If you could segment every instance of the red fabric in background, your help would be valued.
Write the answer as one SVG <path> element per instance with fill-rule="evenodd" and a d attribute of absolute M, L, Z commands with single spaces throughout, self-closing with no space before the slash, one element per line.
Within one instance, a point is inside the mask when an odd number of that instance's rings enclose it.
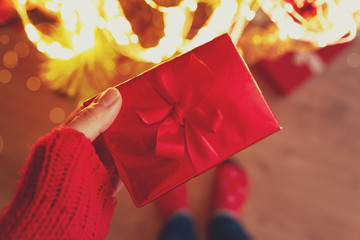
<path fill-rule="evenodd" d="M 123 106 L 118 116 L 112 125 L 101 137 L 100 147 L 103 151 L 103 155 L 112 158 L 124 183 L 137 206 L 142 206 L 177 186 L 211 168 L 225 160 L 242 149 L 272 133 L 280 129 L 279 125 L 264 99 L 247 67 L 227 33 L 201 46 L 170 61 L 164 63 L 138 76 L 127 82 L 117 86 L 123 97 Z"/>

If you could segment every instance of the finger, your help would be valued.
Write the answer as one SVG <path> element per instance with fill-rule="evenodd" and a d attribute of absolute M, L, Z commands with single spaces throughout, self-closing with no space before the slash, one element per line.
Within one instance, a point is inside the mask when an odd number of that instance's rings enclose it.
<path fill-rule="evenodd" d="M 105 91 L 87 107 L 83 108 L 67 126 L 72 128 L 82 133 L 92 141 L 99 135 L 103 132 L 112 124 L 119 112 L 122 105 L 122 100 L 121 95 L 116 88 L 110 88 Z"/>
<path fill-rule="evenodd" d="M 67 126 L 79 113 L 84 107 L 85 106 L 80 106 L 76 108 L 64 121 L 61 125 L 61 127 Z"/>

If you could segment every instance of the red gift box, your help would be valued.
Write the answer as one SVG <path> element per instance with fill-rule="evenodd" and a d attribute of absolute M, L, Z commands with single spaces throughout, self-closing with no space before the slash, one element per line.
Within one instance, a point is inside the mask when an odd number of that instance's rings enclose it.
<path fill-rule="evenodd" d="M 260 62 L 260 66 L 269 74 L 269 79 L 280 93 L 287 94 L 294 90 L 309 79 L 323 72 L 328 64 L 346 48 L 352 43 L 349 42 L 325 47 L 313 52 L 301 53 L 290 52 L 275 60 L 264 60 Z"/>
<path fill-rule="evenodd" d="M 272 133 L 281 128 L 263 97 L 243 60 L 228 35 L 224 34 L 214 40 L 176 58 L 162 64 L 122 84 L 117 86 L 122 95 L 123 103 L 121 110 L 114 123 L 100 137 L 100 146 L 98 141 L 96 145 L 101 148 L 102 156 L 114 161 L 120 176 L 137 206 L 142 206 L 177 186 L 222 162 L 242 149 Z"/>

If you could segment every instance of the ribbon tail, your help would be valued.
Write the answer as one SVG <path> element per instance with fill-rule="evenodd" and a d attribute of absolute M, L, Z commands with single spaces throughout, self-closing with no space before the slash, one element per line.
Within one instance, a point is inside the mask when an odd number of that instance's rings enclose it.
<path fill-rule="evenodd" d="M 188 152 L 194 168 L 197 173 L 208 169 L 204 169 L 204 166 L 214 165 L 220 162 L 220 157 L 215 150 L 209 143 L 198 129 L 192 127 L 188 124 L 185 124 L 186 144 Z"/>
<path fill-rule="evenodd" d="M 175 75 L 176 80 L 181 83 L 183 83 L 183 89 L 180 96 L 180 104 L 181 108 L 185 110 L 194 106 L 199 106 L 209 94 L 212 88 L 215 81 L 215 77 L 213 73 L 206 63 L 197 58 L 193 53 L 190 53 L 189 60 L 188 64 L 184 71 L 180 71 L 180 74 Z"/>
<path fill-rule="evenodd" d="M 185 150 L 185 141 L 183 137 L 184 136 L 183 129 L 175 120 L 170 117 L 166 118 L 160 125 L 158 129 L 157 136 L 157 140 L 155 152 L 156 155 L 171 158 L 184 158 Z"/>

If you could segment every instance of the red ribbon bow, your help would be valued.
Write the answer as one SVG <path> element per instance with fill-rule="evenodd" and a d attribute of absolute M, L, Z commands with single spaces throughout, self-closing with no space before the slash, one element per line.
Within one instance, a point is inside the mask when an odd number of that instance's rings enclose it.
<path fill-rule="evenodd" d="M 152 83 L 152 87 L 167 103 L 165 107 L 157 107 L 149 109 L 140 108 L 136 108 L 137 113 L 144 123 L 150 125 L 160 123 L 157 133 L 157 138 L 155 154 L 159 156 L 174 158 L 183 158 L 187 152 L 195 169 L 201 169 L 202 162 L 215 161 L 219 161 L 220 158 L 215 150 L 204 137 L 204 133 L 215 133 L 222 121 L 221 110 L 213 106 L 207 106 L 202 103 L 209 93 L 215 80 L 214 76 L 206 64 L 201 61 L 191 52 L 187 62 L 178 62 L 179 65 L 173 66 L 169 64 L 164 64 L 154 72 L 156 80 Z M 172 67 L 176 67 L 179 71 L 173 71 Z"/>

